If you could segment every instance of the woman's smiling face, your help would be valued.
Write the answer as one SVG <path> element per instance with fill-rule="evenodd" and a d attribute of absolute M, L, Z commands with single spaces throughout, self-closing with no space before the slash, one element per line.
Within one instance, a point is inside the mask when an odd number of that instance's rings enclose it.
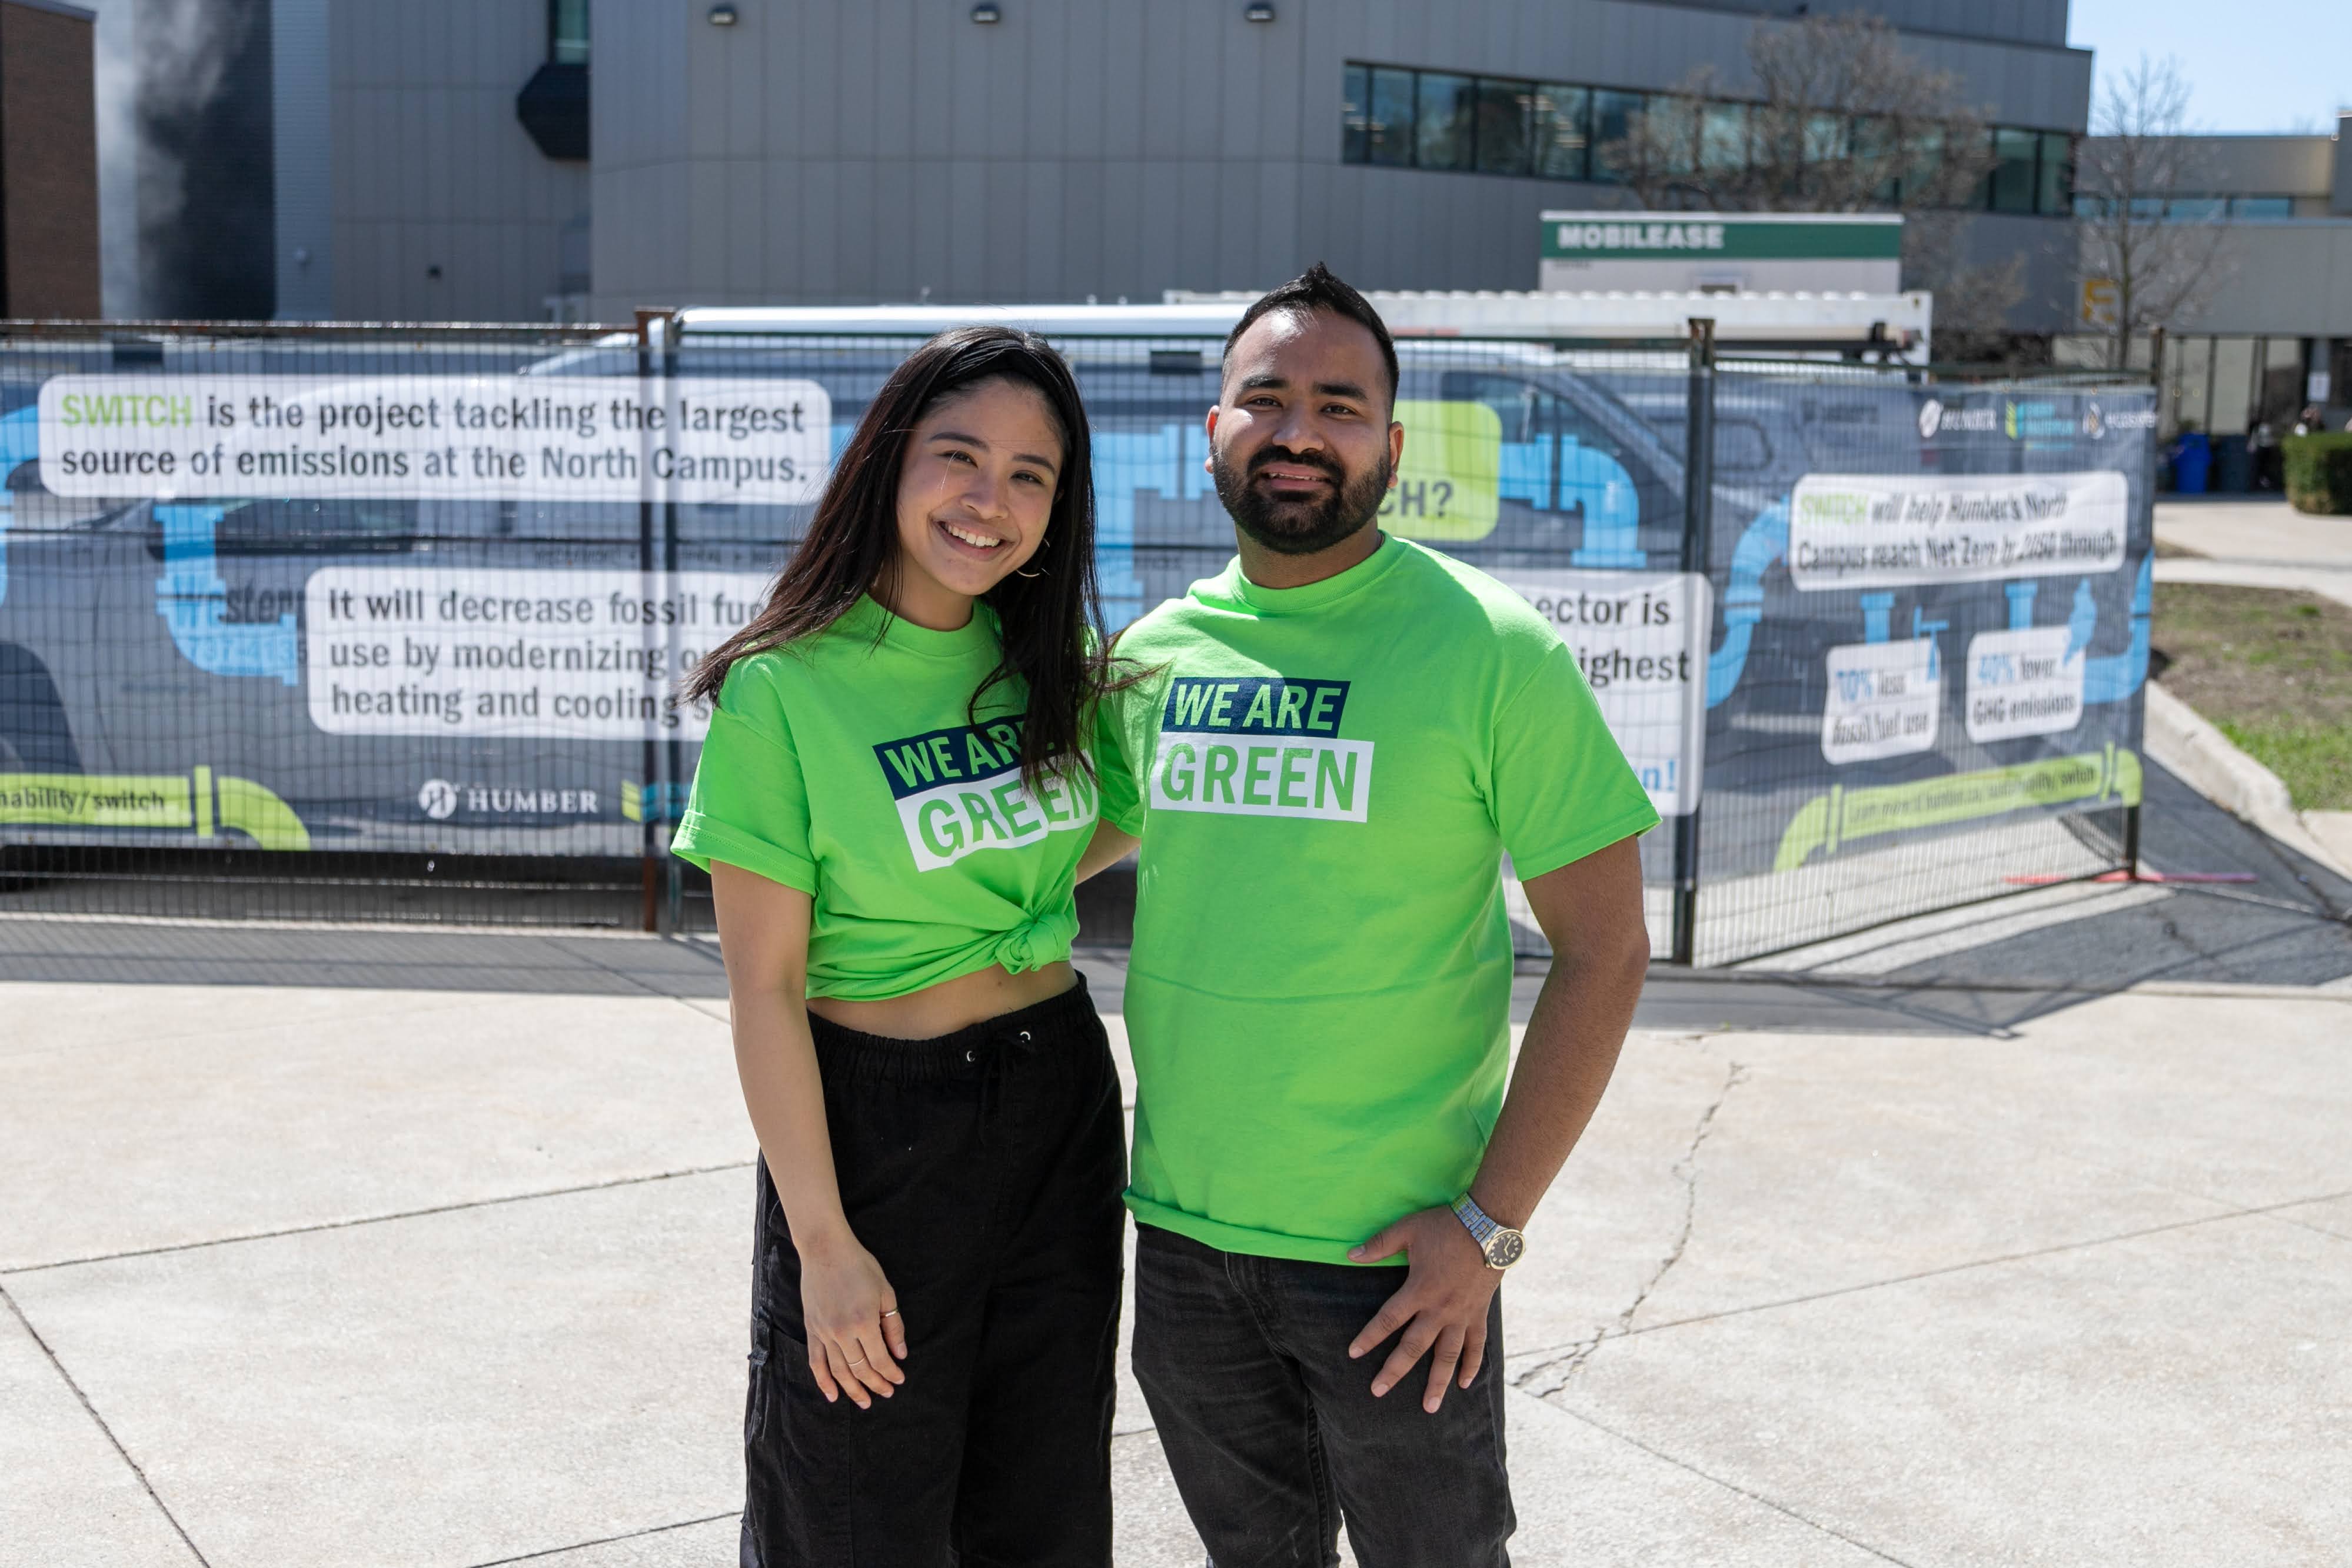
<path fill-rule="evenodd" d="M 969 621 L 970 602 L 1026 563 L 1044 543 L 1066 450 L 1058 423 L 1044 396 L 1026 383 L 993 379 L 965 389 L 929 410 L 915 428 L 904 452 L 897 495 L 898 559 L 889 607 L 903 619 L 939 630 L 957 630 Z"/>

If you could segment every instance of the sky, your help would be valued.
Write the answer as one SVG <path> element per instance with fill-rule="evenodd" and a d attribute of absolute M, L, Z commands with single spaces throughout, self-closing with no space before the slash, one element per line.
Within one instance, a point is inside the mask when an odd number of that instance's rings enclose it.
<path fill-rule="evenodd" d="M 2352 109 L 2352 0 L 2071 0 L 2068 43 L 2096 51 L 2095 92 L 2103 92 L 2109 70 L 2130 68 L 2143 52 L 2153 58 L 2177 57 L 2191 88 L 2189 116 L 2195 129 L 2222 132 L 2333 131 L 2338 108 Z"/>

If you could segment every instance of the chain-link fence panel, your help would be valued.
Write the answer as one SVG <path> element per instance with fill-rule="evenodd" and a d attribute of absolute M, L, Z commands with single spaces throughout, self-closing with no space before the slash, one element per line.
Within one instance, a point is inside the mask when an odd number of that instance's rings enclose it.
<path fill-rule="evenodd" d="M 707 883 L 664 853 L 707 716 L 672 700 L 677 674 L 751 615 L 801 533 L 833 459 L 911 337 L 327 330 L 264 336 L 55 330 L 0 345 L 0 909 L 707 925 Z M 1400 342 L 1405 456 L 1381 524 L 1494 573 L 1560 629 L 1668 825 L 1642 846 L 1659 949 L 1717 963 L 2118 862 L 2137 789 L 2138 694 L 2147 659 L 2150 392 L 2135 385 L 2075 382 L 1963 387 L 1860 365 L 1718 361 L 1677 344 L 1589 346 L 1421 339 Z M 1216 340 L 1087 338 L 1064 341 L 1091 416 L 1103 608 L 1112 631 L 1225 564 L 1234 537 L 1205 466 Z M 1088 894 L 1091 938 L 1123 936 L 1117 879 Z M 1522 945 L 1542 948 L 1522 904 Z"/>

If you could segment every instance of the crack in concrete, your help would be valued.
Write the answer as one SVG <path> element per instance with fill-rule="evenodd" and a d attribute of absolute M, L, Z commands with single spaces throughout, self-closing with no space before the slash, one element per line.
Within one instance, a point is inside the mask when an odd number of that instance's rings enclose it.
<path fill-rule="evenodd" d="M 51 1270 L 369 1226 L 398 1220 L 442 1216 L 480 1208 L 604 1191 L 753 1167 L 757 1161 L 733 1161 L 467 1200 L 412 1209 L 333 1219 L 259 1231 L 238 1233 L 140 1249 L 0 1268 L 0 1281 Z"/>
<path fill-rule="evenodd" d="M 1510 1380 L 1512 1386 L 1542 1398 L 1559 1392 L 1570 1383 L 1605 1342 L 1629 1333 L 1640 1311 L 1685 1255 L 1695 1228 L 1698 1182 L 1698 1155 L 1731 1092 L 1746 1080 L 1748 1068 L 1741 1061 L 1731 1061 L 1720 1088 L 1701 1113 L 1686 1147 L 1671 1170 L 1683 1186 L 1684 1207 L 1680 1223 L 1671 1245 L 1614 1321 L 1590 1338 L 1570 1343 L 1557 1354 L 1525 1368 Z"/>
<path fill-rule="evenodd" d="M 644 1539 L 648 1537 L 740 1517 L 740 1511 L 737 1511 L 654 1526 L 616 1535 L 497 1559 L 476 1564 L 471 1568 L 503 1568 L 509 1564 L 520 1563 L 613 1543 Z"/>
<path fill-rule="evenodd" d="M 210 1568 L 209 1563 L 170 1507 L 162 1499 L 143 1467 L 133 1458 L 80 1385 L 65 1365 L 56 1351 L 5 1288 L 0 1286 L 0 1303 L 14 1316 L 129 1469 L 200 1568 Z"/>

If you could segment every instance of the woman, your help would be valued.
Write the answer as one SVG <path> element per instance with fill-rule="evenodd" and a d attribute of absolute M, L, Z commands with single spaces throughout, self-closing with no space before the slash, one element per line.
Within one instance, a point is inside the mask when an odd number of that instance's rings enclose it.
<path fill-rule="evenodd" d="M 1069 958 L 1075 877 L 1095 821 L 1090 709 L 1106 686 L 1092 567 L 1093 507 L 1087 423 L 1068 367 L 1040 338 L 975 327 L 932 339 L 891 374 L 839 459 L 806 534 L 758 617 L 696 666 L 684 690 L 714 708 L 676 852 L 711 871 L 742 1089 L 761 1147 L 743 1550 L 745 1564 L 1108 1564 L 1111 1547 L 1108 1454 L 1120 1274 L 1124 1145 L 1118 1084 L 1102 1025 Z"/>

